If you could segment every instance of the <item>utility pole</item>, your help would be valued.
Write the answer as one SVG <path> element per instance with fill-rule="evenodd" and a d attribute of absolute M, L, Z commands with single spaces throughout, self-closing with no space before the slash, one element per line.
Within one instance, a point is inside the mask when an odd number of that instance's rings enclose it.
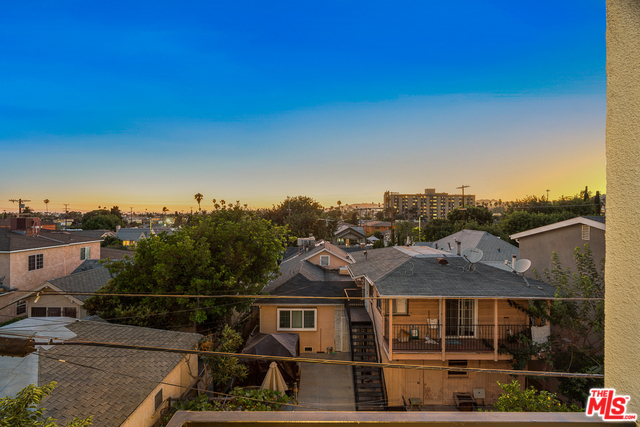
<path fill-rule="evenodd" d="M 469 185 L 462 185 L 461 187 L 457 187 L 457 189 L 461 189 L 462 191 L 462 195 L 461 206 L 460 210 L 464 211 L 463 212 L 463 224 L 466 224 L 466 208 L 464 208 L 464 189 L 470 187 Z"/>
<path fill-rule="evenodd" d="M 20 217 L 22 212 L 22 208 L 24 203 L 31 202 L 31 200 L 15 199 L 10 199 L 8 200 L 14 203 L 18 202 L 19 208 L 18 218 L 19 217 Z"/>
<path fill-rule="evenodd" d="M 134 208 L 130 207 L 130 223 L 131 225 L 133 221 L 132 220 L 132 213 L 133 215 L 132 210 Z"/>
<path fill-rule="evenodd" d="M 550 190 L 548 189 L 546 190 L 547 194 L 547 202 L 549 202 L 549 194 Z"/>

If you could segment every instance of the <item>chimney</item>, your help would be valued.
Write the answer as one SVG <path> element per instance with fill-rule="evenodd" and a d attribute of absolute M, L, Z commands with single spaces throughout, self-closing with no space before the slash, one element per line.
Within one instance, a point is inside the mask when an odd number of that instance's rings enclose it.
<path fill-rule="evenodd" d="M 456 241 L 457 249 L 457 255 L 461 255 L 461 243 L 460 241 Z"/>
<path fill-rule="evenodd" d="M 516 255 L 512 255 L 512 260 L 511 267 L 514 271 L 515 269 L 516 257 L 517 259 Z"/>
<path fill-rule="evenodd" d="M 115 230 L 116 233 L 120 230 L 121 226 L 119 225 L 116 226 L 116 232 Z"/>

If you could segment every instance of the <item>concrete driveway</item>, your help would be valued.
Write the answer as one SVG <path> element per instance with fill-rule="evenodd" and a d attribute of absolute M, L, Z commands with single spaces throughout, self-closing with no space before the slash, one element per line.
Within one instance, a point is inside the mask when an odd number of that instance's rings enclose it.
<path fill-rule="evenodd" d="M 324 365 L 312 363 L 301 363 L 301 370 L 300 387 L 298 395 L 298 406 L 294 407 L 294 411 L 355 411 L 354 393 L 351 366 L 329 365 Z M 350 360 L 350 353 L 338 353 L 334 355 L 323 353 L 302 354 L 301 357 L 318 359 L 337 360 Z"/>

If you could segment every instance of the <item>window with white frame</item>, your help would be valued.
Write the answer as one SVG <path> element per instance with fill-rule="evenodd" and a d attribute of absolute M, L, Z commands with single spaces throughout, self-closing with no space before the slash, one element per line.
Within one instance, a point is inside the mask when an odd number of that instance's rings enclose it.
<path fill-rule="evenodd" d="M 392 310 L 393 308 L 393 315 L 408 315 L 408 300 L 406 299 L 393 299 Z M 388 314 L 388 301 L 390 300 L 385 300 L 386 308 L 385 306 L 385 310 Z"/>
<path fill-rule="evenodd" d="M 588 225 L 582 225 L 582 240 L 590 240 L 590 226 Z"/>
<path fill-rule="evenodd" d="M 30 255 L 28 258 L 28 270 L 31 271 L 44 268 L 43 267 L 43 254 L 38 254 L 34 255 Z"/>
<path fill-rule="evenodd" d="M 91 257 L 91 247 L 82 247 L 80 253 L 80 258 L 81 260 L 90 259 Z"/>
<path fill-rule="evenodd" d="M 330 264 L 330 256 L 328 255 L 321 255 L 320 258 L 320 266 L 329 266 Z"/>
<path fill-rule="evenodd" d="M 445 310 L 446 336 L 475 336 L 476 312 L 476 300 L 472 299 L 447 299 L 445 302 Z"/>
<path fill-rule="evenodd" d="M 316 330 L 317 316 L 317 309 L 286 309 L 277 309 L 278 317 L 278 331 L 289 330 Z"/>

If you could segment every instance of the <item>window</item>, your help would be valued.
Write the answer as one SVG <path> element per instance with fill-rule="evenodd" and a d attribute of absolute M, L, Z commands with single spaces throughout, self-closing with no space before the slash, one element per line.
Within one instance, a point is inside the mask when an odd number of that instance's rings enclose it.
<path fill-rule="evenodd" d="M 47 317 L 47 308 L 45 307 L 32 307 L 31 310 L 31 317 Z"/>
<path fill-rule="evenodd" d="M 475 300 L 471 299 L 448 299 L 445 303 L 446 336 L 475 336 L 475 317 L 476 313 L 475 306 Z"/>
<path fill-rule="evenodd" d="M 61 317 L 62 315 L 62 311 L 60 307 L 48 307 L 47 310 L 47 317 Z"/>
<path fill-rule="evenodd" d="M 393 310 L 393 315 L 408 315 L 408 300 L 406 299 L 394 299 L 392 304 Z M 390 300 L 385 300 L 385 310 L 388 314 L 388 301 Z"/>
<path fill-rule="evenodd" d="M 328 255 L 321 255 L 320 258 L 320 266 L 329 266 L 330 264 L 330 256 Z"/>
<path fill-rule="evenodd" d="M 66 307 L 64 308 L 63 309 L 63 316 L 65 317 L 76 318 L 76 308 L 72 307 Z"/>
<path fill-rule="evenodd" d="M 586 225 L 582 225 L 582 240 L 590 240 L 590 226 Z"/>
<path fill-rule="evenodd" d="M 28 258 L 28 270 L 31 271 L 44 268 L 43 267 L 43 254 L 39 254 L 35 255 L 30 255 Z"/>
<path fill-rule="evenodd" d="M 317 309 L 278 309 L 278 330 L 316 330 Z"/>
<path fill-rule="evenodd" d="M 451 360 L 447 363 L 449 367 L 463 368 L 467 368 L 468 364 L 466 360 Z M 448 371 L 448 378 L 464 378 L 468 377 L 468 372 L 462 371 Z"/>
<path fill-rule="evenodd" d="M 155 405 L 155 410 L 157 411 L 159 409 L 163 402 L 163 393 L 161 388 L 156 394 L 154 399 Z"/>
<path fill-rule="evenodd" d="M 24 300 L 16 303 L 16 314 L 17 316 L 25 314 L 27 311 L 27 304 L 26 300 Z"/>
<path fill-rule="evenodd" d="M 91 247 L 82 247 L 80 251 L 80 258 L 81 260 L 90 259 L 91 257 L 90 252 L 91 254 Z"/>

